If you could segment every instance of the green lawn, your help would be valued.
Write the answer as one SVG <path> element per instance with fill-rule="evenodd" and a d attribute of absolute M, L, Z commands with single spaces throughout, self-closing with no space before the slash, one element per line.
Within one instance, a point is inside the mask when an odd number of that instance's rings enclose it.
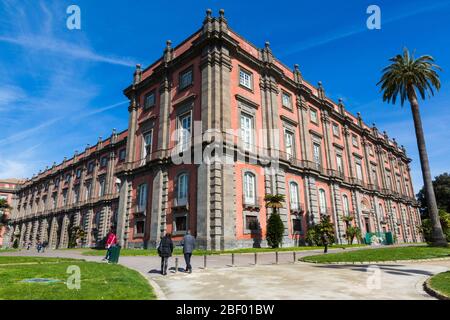
<path fill-rule="evenodd" d="M 193 255 L 210 255 L 219 254 L 242 253 L 267 252 L 284 251 L 301 251 L 308 250 L 323 249 L 323 247 L 311 246 L 302 246 L 298 247 L 288 247 L 275 249 L 269 248 L 246 248 L 229 250 L 217 251 L 198 250 L 194 250 Z M 157 249 L 122 249 L 120 255 L 123 256 L 157 256 Z M 103 256 L 106 254 L 106 250 L 88 249 L 90 250 L 83 251 L 82 254 L 88 256 Z M 364 245 L 335 245 L 328 248 L 342 248 L 364 246 Z M 182 255 L 182 251 L 181 247 L 174 248 L 174 255 Z"/>
<path fill-rule="evenodd" d="M 301 258 L 302 261 L 323 263 L 338 262 L 372 262 L 383 261 L 406 260 L 424 259 L 435 258 L 450 257 L 450 248 L 444 248 L 424 246 L 414 246 L 410 247 L 403 247 L 368 249 L 338 253 L 331 253 L 312 256 L 308 256 Z"/>
<path fill-rule="evenodd" d="M 440 273 L 432 277 L 429 282 L 430 286 L 434 289 L 438 291 L 442 294 L 450 298 L 450 271 Z"/>
<path fill-rule="evenodd" d="M 114 300 L 118 299 L 137 300 L 147 300 L 156 298 L 152 289 L 145 278 L 137 272 L 119 265 L 106 264 L 67 259 L 51 258 L 17 257 L 0 257 L 0 300 Z M 73 265 L 80 267 L 81 285 L 80 289 L 69 289 L 65 283 L 71 275 L 67 273 L 67 268 Z M 25 283 L 20 281 L 32 278 L 43 278 L 56 279 L 61 281 L 52 283 Z M 22 263 L 33 263 L 31 264 L 20 264 Z"/>
<path fill-rule="evenodd" d="M 10 252 L 14 252 L 19 250 L 17 249 L 11 249 L 7 248 L 9 249 L 0 249 L 0 255 L 1 253 Z"/>

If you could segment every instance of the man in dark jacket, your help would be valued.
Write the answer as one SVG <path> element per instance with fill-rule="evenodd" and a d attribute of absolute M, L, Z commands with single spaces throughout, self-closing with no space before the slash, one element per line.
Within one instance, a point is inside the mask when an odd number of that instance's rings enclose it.
<path fill-rule="evenodd" d="M 188 230 L 182 241 L 183 251 L 184 256 L 186 264 L 186 267 L 185 272 L 193 273 L 192 272 L 192 267 L 190 262 L 191 260 L 192 253 L 195 247 L 195 238 L 191 235 L 190 230 Z"/>
<path fill-rule="evenodd" d="M 161 241 L 158 247 L 158 251 L 159 255 L 161 258 L 161 274 L 163 275 L 167 275 L 168 261 L 169 257 L 172 256 L 173 248 L 173 244 L 170 233 L 167 233 L 161 240 Z"/>
<path fill-rule="evenodd" d="M 329 239 L 328 240 L 328 235 L 324 232 L 322 235 L 322 240 L 324 247 L 324 253 L 327 253 L 328 249 Z"/>

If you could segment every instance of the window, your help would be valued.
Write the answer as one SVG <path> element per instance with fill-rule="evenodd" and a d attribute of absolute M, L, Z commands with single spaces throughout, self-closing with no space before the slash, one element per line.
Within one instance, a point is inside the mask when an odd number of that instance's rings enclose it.
<path fill-rule="evenodd" d="M 255 185 L 256 187 L 255 180 L 255 176 L 254 174 L 250 172 L 246 172 L 244 175 L 244 203 L 247 204 L 253 204 L 257 203 L 255 198 L 256 194 Z"/>
<path fill-rule="evenodd" d="M 77 168 L 76 173 L 76 178 L 80 178 L 81 176 L 81 168 Z"/>
<path fill-rule="evenodd" d="M 147 203 L 147 183 L 146 185 L 145 183 L 138 186 L 137 195 L 137 212 L 145 212 L 146 207 Z"/>
<path fill-rule="evenodd" d="M 190 147 L 191 135 L 191 114 L 189 113 L 179 117 L 178 124 L 178 133 L 179 151 L 182 152 L 186 150 Z"/>
<path fill-rule="evenodd" d="M 310 118 L 311 122 L 316 123 L 317 125 L 318 121 L 318 118 L 317 111 L 313 109 L 310 109 Z"/>
<path fill-rule="evenodd" d="M 90 182 L 87 182 L 85 186 L 85 190 L 86 200 L 91 198 L 91 194 L 92 186 Z"/>
<path fill-rule="evenodd" d="M 252 74 L 249 72 L 245 71 L 242 69 L 240 69 L 239 74 L 239 84 L 247 88 L 252 90 Z"/>
<path fill-rule="evenodd" d="M 336 154 L 336 162 L 337 170 L 338 172 L 343 173 L 343 171 L 342 156 L 340 154 Z"/>
<path fill-rule="evenodd" d="M 79 200 L 79 188 L 77 187 L 78 188 L 74 188 L 74 192 L 73 203 L 77 203 Z"/>
<path fill-rule="evenodd" d="M 68 183 L 70 182 L 71 176 L 70 174 L 66 174 L 65 178 L 65 182 Z"/>
<path fill-rule="evenodd" d="M 407 184 L 405 184 L 405 192 L 406 196 L 409 196 L 409 189 Z"/>
<path fill-rule="evenodd" d="M 371 156 L 375 155 L 374 154 L 373 148 L 372 144 L 368 144 L 369 154 Z"/>
<path fill-rule="evenodd" d="M 397 192 L 401 193 L 401 188 L 400 181 L 401 180 L 397 179 Z"/>
<path fill-rule="evenodd" d="M 243 113 L 241 113 L 241 137 L 243 145 L 244 150 L 249 151 L 251 151 L 253 147 L 253 117 L 247 114 Z"/>
<path fill-rule="evenodd" d="M 256 216 L 250 215 L 246 215 L 245 218 L 245 229 L 251 232 L 259 231 L 259 224 L 258 217 Z"/>
<path fill-rule="evenodd" d="M 286 129 L 284 133 L 285 143 L 285 151 L 287 154 L 289 159 L 293 158 L 295 156 L 294 153 L 294 134 L 291 132 L 287 130 Z"/>
<path fill-rule="evenodd" d="M 94 216 L 94 220 L 93 222 L 94 226 L 93 227 L 98 229 L 100 225 L 100 223 L 101 211 L 97 211 Z"/>
<path fill-rule="evenodd" d="M 147 155 L 152 153 L 152 131 L 148 131 L 150 132 L 146 132 L 143 134 L 142 147 L 141 158 L 142 160 L 146 159 Z"/>
<path fill-rule="evenodd" d="M 143 235 L 145 231 L 145 221 L 143 220 L 139 220 L 135 222 L 135 235 Z"/>
<path fill-rule="evenodd" d="M 376 167 L 372 167 L 372 181 L 374 185 L 378 185 L 378 180 L 377 176 Z"/>
<path fill-rule="evenodd" d="M 55 193 L 52 197 L 52 208 L 55 209 L 56 209 L 57 205 L 57 196 Z"/>
<path fill-rule="evenodd" d="M 335 123 L 333 123 L 332 126 L 332 128 L 334 136 L 339 137 L 339 125 Z"/>
<path fill-rule="evenodd" d="M 108 160 L 107 156 L 103 156 L 100 161 L 100 165 L 102 168 L 107 166 Z"/>
<path fill-rule="evenodd" d="M 287 108 L 292 109 L 292 104 L 291 95 L 285 92 L 282 92 L 282 105 Z"/>
<path fill-rule="evenodd" d="M 387 188 L 391 190 L 392 190 L 392 182 L 391 177 L 389 172 L 387 172 Z"/>
<path fill-rule="evenodd" d="M 193 80 L 193 69 L 191 68 L 187 70 L 181 73 L 180 72 L 179 83 L 179 89 L 181 90 L 186 88 L 192 84 Z"/>
<path fill-rule="evenodd" d="M 92 173 L 94 169 L 95 164 L 94 161 L 92 161 L 88 163 L 88 167 L 87 171 L 88 173 Z"/>
<path fill-rule="evenodd" d="M 359 159 L 357 161 L 356 159 L 355 165 L 356 169 L 356 173 L 357 179 L 362 181 L 363 180 L 363 176 L 361 163 Z"/>
<path fill-rule="evenodd" d="M 182 232 L 187 231 L 187 215 L 179 215 L 174 217 L 175 222 L 174 224 L 175 232 Z"/>
<path fill-rule="evenodd" d="M 124 161 L 126 157 L 126 149 L 124 148 L 120 150 L 119 153 L 119 161 Z"/>
<path fill-rule="evenodd" d="M 384 212 L 382 203 L 379 203 L 379 211 L 380 217 L 384 217 Z"/>
<path fill-rule="evenodd" d="M 358 147 L 358 137 L 356 135 L 352 134 L 352 143 L 354 147 Z"/>
<path fill-rule="evenodd" d="M 144 109 L 146 109 L 154 106 L 155 104 L 155 91 L 152 91 L 145 96 L 144 101 Z"/>
<path fill-rule="evenodd" d="M 349 201 L 347 195 L 344 194 L 342 197 L 343 203 L 343 210 L 344 216 L 348 216 L 349 214 Z"/>
<path fill-rule="evenodd" d="M 295 182 L 290 182 L 289 186 L 290 202 L 290 209 L 293 211 L 299 210 L 299 197 L 298 184 Z"/>
<path fill-rule="evenodd" d="M 62 193 L 63 199 L 63 204 L 61 205 L 66 206 L 67 204 L 67 189 L 63 190 L 63 195 Z"/>
<path fill-rule="evenodd" d="M 324 190 L 323 189 L 319 189 L 319 208 L 320 214 L 326 214 L 326 210 L 327 205 L 326 202 L 326 195 Z"/>
<path fill-rule="evenodd" d="M 99 197 L 104 196 L 105 192 L 105 178 L 103 177 L 101 178 L 99 178 L 99 191 L 98 195 Z"/>
<path fill-rule="evenodd" d="M 296 233 L 301 233 L 302 231 L 302 223 L 301 219 L 295 219 L 291 220 L 293 221 L 293 232 Z"/>
<path fill-rule="evenodd" d="M 182 206 L 187 204 L 188 192 L 188 177 L 187 173 L 183 173 L 178 176 L 177 185 L 177 206 Z"/>
<path fill-rule="evenodd" d="M 319 166 L 321 165 L 321 158 L 320 145 L 316 143 L 313 143 L 313 155 L 315 164 Z"/>

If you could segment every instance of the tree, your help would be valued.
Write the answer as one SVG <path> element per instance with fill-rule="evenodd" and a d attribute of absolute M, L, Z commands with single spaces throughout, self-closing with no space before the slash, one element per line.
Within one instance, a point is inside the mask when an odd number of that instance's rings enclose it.
<path fill-rule="evenodd" d="M 321 219 L 320 223 L 316 224 L 308 229 L 307 233 L 306 238 L 309 243 L 313 245 L 319 245 L 319 246 L 323 245 L 323 235 L 326 235 L 328 239 L 329 245 L 333 244 L 335 240 L 334 225 L 331 221 L 330 217 L 327 215 L 321 215 Z"/>
<path fill-rule="evenodd" d="M 4 226 L 6 226 L 7 225 L 9 220 L 6 214 L 6 211 L 11 210 L 12 208 L 8 203 L 6 199 L 0 199 L 0 229 Z"/>
<path fill-rule="evenodd" d="M 438 209 L 442 209 L 446 211 L 446 212 L 450 212 L 450 177 L 449 173 L 443 173 L 442 175 L 436 176 L 432 183 L 436 198 L 436 201 Z M 422 213 L 424 218 L 429 217 L 427 207 L 427 201 L 424 188 L 423 186 L 417 195 L 418 200 L 420 203 Z"/>
<path fill-rule="evenodd" d="M 278 248 L 282 244 L 282 240 L 284 232 L 284 225 L 279 215 L 278 210 L 283 207 L 283 203 L 285 200 L 285 196 L 280 194 L 276 194 L 274 195 L 270 194 L 266 194 L 264 200 L 266 203 L 266 208 L 272 208 L 272 213 L 268 220 L 267 225 L 267 233 L 266 238 L 268 243 L 270 247 L 274 248 Z"/>
<path fill-rule="evenodd" d="M 345 235 L 349 244 L 352 245 L 355 238 L 355 236 L 358 242 L 359 243 L 361 239 L 361 231 L 358 227 L 350 226 L 346 229 L 346 231 Z"/>
<path fill-rule="evenodd" d="M 417 92 L 423 100 L 426 95 L 434 95 L 433 86 L 436 90 L 440 90 L 440 81 L 437 71 L 442 69 L 434 63 L 434 59 L 428 55 L 423 55 L 416 59 L 409 52 L 407 48 L 403 48 L 403 55 L 399 54 L 389 60 L 393 63 L 383 69 L 383 74 L 381 80 L 376 84 L 381 86 L 380 91 L 383 91 L 383 101 L 392 102 L 394 105 L 399 95 L 402 107 L 407 99 L 410 104 L 413 117 L 419 154 L 423 177 L 426 197 L 432 226 L 432 239 L 431 244 L 434 246 L 447 246 L 447 242 L 445 239 L 439 220 L 438 212 L 435 195 L 433 189 L 431 175 L 422 123 L 420 115 Z"/>

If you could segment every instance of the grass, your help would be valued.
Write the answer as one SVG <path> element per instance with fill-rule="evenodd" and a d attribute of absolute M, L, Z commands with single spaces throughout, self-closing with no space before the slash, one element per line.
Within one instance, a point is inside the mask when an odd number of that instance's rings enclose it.
<path fill-rule="evenodd" d="M 299 251 L 312 250 L 323 249 L 323 247 L 311 246 L 302 246 L 298 247 L 288 247 L 275 249 L 269 248 L 247 248 L 228 250 L 219 251 L 203 250 L 194 250 L 193 255 L 213 255 L 220 254 L 243 253 L 265 252 L 286 251 Z M 123 256 L 157 256 L 158 254 L 156 249 L 122 249 L 120 255 Z M 81 255 L 90 256 L 102 256 L 106 255 L 106 250 L 88 249 L 90 250 L 83 251 Z M 331 249 L 334 248 L 342 248 L 364 246 L 364 245 L 336 245 L 328 247 Z M 182 255 L 182 248 L 179 247 L 174 249 L 173 255 Z"/>
<path fill-rule="evenodd" d="M 5 249 L 1 249 L 0 247 L 0 255 L 1 253 L 10 252 L 15 252 L 19 250 L 17 249 L 10 249 L 12 248 Z"/>
<path fill-rule="evenodd" d="M 440 273 L 430 278 L 429 283 L 429 284 L 432 288 L 433 289 L 450 298 L 450 271 Z"/>
<path fill-rule="evenodd" d="M 79 260 L 52 258 L 18 257 L 0 257 L 0 299 L 17 300 L 118 300 L 148 300 L 156 298 L 152 289 L 145 278 L 138 272 L 119 265 L 104 264 Z M 69 289 L 65 283 L 70 281 L 71 274 L 67 272 L 67 268 L 73 265 L 80 267 L 81 284 L 80 289 Z M 47 278 L 61 280 L 54 283 L 25 283 L 20 281 L 31 278 Z"/>
<path fill-rule="evenodd" d="M 331 253 L 312 256 L 308 256 L 301 258 L 302 261 L 322 263 L 339 262 L 377 262 L 384 261 L 407 260 L 426 259 L 435 258 L 450 257 L 450 248 L 444 248 L 424 246 L 414 246 L 410 247 L 403 247 L 368 249 L 339 253 Z"/>

